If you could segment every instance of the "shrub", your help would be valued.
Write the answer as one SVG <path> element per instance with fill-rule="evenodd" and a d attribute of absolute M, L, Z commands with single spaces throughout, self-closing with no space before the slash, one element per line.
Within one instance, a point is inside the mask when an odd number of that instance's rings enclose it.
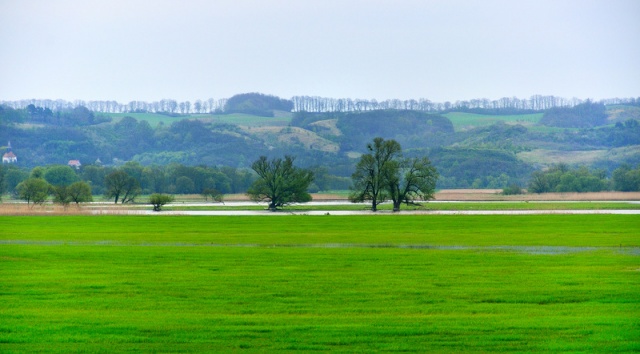
<path fill-rule="evenodd" d="M 174 197 L 170 195 L 155 193 L 150 196 L 150 201 L 149 203 L 153 205 L 153 210 L 157 212 L 161 211 L 162 206 L 173 201 Z"/>
<path fill-rule="evenodd" d="M 524 194 L 524 192 L 520 186 L 513 184 L 503 189 L 502 194 L 505 195 L 517 195 Z"/>

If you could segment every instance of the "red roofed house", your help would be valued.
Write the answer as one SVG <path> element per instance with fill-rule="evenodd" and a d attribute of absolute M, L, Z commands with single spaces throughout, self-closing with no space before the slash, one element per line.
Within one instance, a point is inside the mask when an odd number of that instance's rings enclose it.
<path fill-rule="evenodd" d="M 79 160 L 71 160 L 68 162 L 68 166 L 73 167 L 77 169 L 79 169 L 81 166 L 81 164 Z"/>

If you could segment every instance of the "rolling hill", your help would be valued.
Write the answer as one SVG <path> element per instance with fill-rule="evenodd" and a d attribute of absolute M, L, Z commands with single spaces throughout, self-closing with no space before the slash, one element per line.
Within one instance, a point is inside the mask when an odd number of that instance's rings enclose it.
<path fill-rule="evenodd" d="M 640 108 L 635 106 L 614 105 L 607 107 L 607 124 L 586 128 L 544 126 L 540 124 L 544 112 L 506 115 L 453 112 L 434 114 L 420 111 L 394 110 L 318 113 L 274 111 L 267 115 L 256 115 L 248 113 L 175 115 L 148 113 L 100 114 L 80 125 L 68 120 L 63 124 L 30 118 L 26 112 L 21 120 L 0 119 L 0 141 L 10 141 L 21 167 L 28 168 L 40 165 L 66 164 L 68 160 L 76 159 L 87 165 L 99 160 L 106 165 L 117 165 L 130 160 L 137 161 L 145 165 L 177 163 L 191 165 L 227 166 L 245 168 L 261 155 L 274 156 L 295 155 L 298 163 L 305 167 L 324 166 L 331 175 L 349 177 L 358 156 L 365 151 L 366 144 L 377 136 L 400 141 L 407 155 L 429 155 L 441 174 L 440 186 L 449 188 L 474 186 L 500 188 L 495 184 L 514 183 L 525 184 L 530 172 L 558 162 L 604 169 L 609 172 L 624 163 L 640 164 Z M 16 113 L 5 107 L 3 117 L 15 117 Z"/>

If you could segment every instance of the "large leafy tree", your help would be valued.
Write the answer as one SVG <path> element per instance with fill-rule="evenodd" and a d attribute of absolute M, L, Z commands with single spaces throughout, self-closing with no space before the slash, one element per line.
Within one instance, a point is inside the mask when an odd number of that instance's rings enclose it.
<path fill-rule="evenodd" d="M 408 204 L 414 204 L 416 200 L 428 200 L 433 199 L 435 192 L 435 188 L 438 176 L 438 174 L 435 168 L 427 157 L 404 159 L 394 164 L 393 168 L 388 169 L 385 171 L 392 173 L 386 177 L 389 195 L 393 203 L 393 211 L 399 211 L 402 203 Z"/>
<path fill-rule="evenodd" d="M 76 173 L 71 167 L 63 165 L 55 165 L 46 169 L 44 173 L 44 178 L 47 182 L 53 186 L 67 186 L 80 180 Z"/>
<path fill-rule="evenodd" d="M 105 190 L 106 188 L 105 196 L 108 198 L 114 198 L 114 203 L 117 203 L 121 197 L 122 204 L 133 201 L 135 197 L 139 194 L 141 190 L 138 180 L 133 177 L 128 175 L 124 170 L 117 170 L 105 176 Z"/>
<path fill-rule="evenodd" d="M 81 181 L 73 183 L 67 187 L 68 196 L 70 201 L 75 202 L 77 206 L 80 203 L 93 201 L 91 187 L 87 182 Z"/>
<path fill-rule="evenodd" d="M 362 155 L 360 161 L 357 163 L 355 172 L 352 175 L 353 184 L 351 193 L 349 199 L 353 202 L 357 202 L 372 201 L 371 211 L 377 211 L 377 206 L 387 200 L 389 196 L 388 189 L 389 184 L 388 180 L 389 176 L 395 175 L 399 167 L 398 160 L 401 156 L 402 150 L 400 144 L 394 140 L 385 140 L 380 137 L 376 137 L 373 141 L 366 146 L 369 153 Z"/>
<path fill-rule="evenodd" d="M 26 200 L 28 204 L 32 201 L 34 204 L 41 204 L 45 202 L 49 195 L 50 190 L 51 186 L 43 179 L 39 178 L 30 178 L 16 185 L 16 190 L 20 199 Z"/>
<path fill-rule="evenodd" d="M 295 158 L 291 156 L 285 156 L 285 159 L 275 158 L 269 161 L 266 156 L 262 156 L 252 164 L 252 169 L 257 173 L 258 178 L 250 187 L 247 192 L 250 198 L 255 201 L 267 201 L 269 204 L 269 209 L 273 211 L 280 207 L 293 203 L 301 203 L 310 201 L 312 199 L 308 191 L 309 185 L 313 182 L 314 176 L 310 170 L 295 167 L 293 163 Z"/>
<path fill-rule="evenodd" d="M 75 202 L 77 207 L 79 203 L 92 201 L 91 188 L 89 184 L 83 181 L 79 181 L 67 186 L 65 185 L 52 186 L 51 191 L 53 195 L 55 203 L 59 203 L 65 207 L 69 205 L 71 202 Z"/>
<path fill-rule="evenodd" d="M 428 200 L 433 198 L 435 191 L 435 187 L 438 176 L 437 172 L 427 157 L 403 158 L 401 145 L 394 140 L 387 140 L 377 137 L 367 147 L 369 153 L 362 155 L 352 176 L 353 184 L 350 199 L 353 202 L 371 201 L 371 211 L 377 211 L 377 206 L 388 199 L 392 199 L 394 211 L 399 211 L 402 203 L 410 204 L 418 200 Z"/>
<path fill-rule="evenodd" d="M 54 203 L 56 203 L 60 204 L 66 208 L 69 204 L 71 200 L 70 199 L 68 191 L 68 186 L 60 185 L 56 186 L 51 186 L 51 194 L 53 195 L 53 199 Z"/>

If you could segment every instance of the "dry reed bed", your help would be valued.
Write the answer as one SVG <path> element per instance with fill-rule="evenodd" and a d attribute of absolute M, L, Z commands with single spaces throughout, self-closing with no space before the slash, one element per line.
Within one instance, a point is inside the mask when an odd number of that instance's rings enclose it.
<path fill-rule="evenodd" d="M 500 190 L 496 189 L 476 190 L 462 189 L 454 190 L 443 190 L 436 193 L 435 200 L 440 201 L 640 201 L 640 192 L 601 192 L 579 193 L 553 193 L 533 194 L 511 195 L 502 195 Z"/>
<path fill-rule="evenodd" d="M 74 205 L 70 205 L 66 207 L 57 204 L 47 203 L 40 205 L 28 205 L 24 203 L 2 203 L 0 206 L 0 215 L 9 216 L 40 215 L 94 215 L 103 213 L 112 215 L 113 214 L 128 214 L 131 208 L 126 206 L 111 206 L 105 209 L 104 206 L 95 207 L 84 205 L 78 206 Z"/>

